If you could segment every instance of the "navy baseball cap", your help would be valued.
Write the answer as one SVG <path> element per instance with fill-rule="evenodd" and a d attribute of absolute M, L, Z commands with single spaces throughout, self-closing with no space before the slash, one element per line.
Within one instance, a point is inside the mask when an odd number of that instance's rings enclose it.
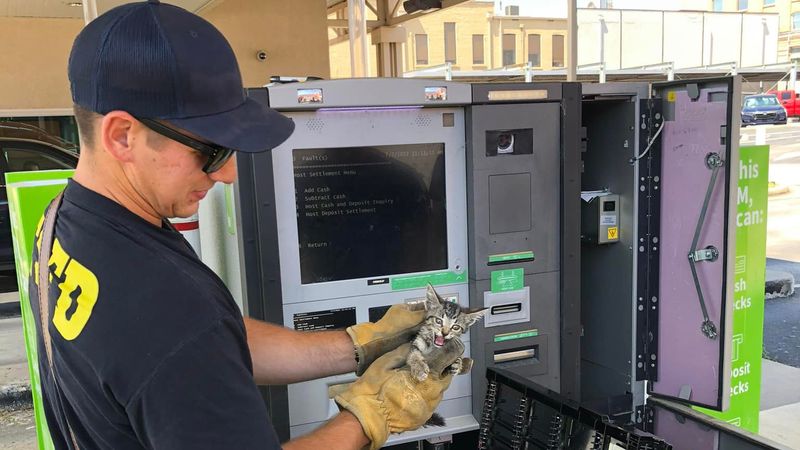
<path fill-rule="evenodd" d="M 136 117 L 162 120 L 220 146 L 244 152 L 257 152 L 269 150 L 279 145 L 289 137 L 295 128 L 292 120 L 246 96 L 234 52 L 225 38 L 213 25 L 198 16 L 178 7 L 151 0 L 123 5 L 107 11 L 88 24 L 75 39 L 69 59 L 68 71 L 73 102 L 87 109 L 102 114 L 115 110 L 125 111 Z"/>

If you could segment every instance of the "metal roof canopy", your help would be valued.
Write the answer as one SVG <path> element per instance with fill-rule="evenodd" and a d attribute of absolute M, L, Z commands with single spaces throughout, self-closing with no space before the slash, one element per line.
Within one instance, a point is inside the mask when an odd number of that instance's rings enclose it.
<path fill-rule="evenodd" d="M 716 77 L 730 75 L 741 75 L 747 82 L 778 82 L 789 76 L 790 82 L 796 81 L 796 64 L 789 62 L 753 67 L 737 67 L 732 63 L 719 64 L 712 66 L 690 68 L 672 69 L 670 63 L 642 67 L 608 70 L 601 70 L 598 64 L 577 68 L 577 81 L 588 82 L 623 81 L 659 81 Z M 533 81 L 564 81 L 567 77 L 567 69 L 549 70 L 533 70 L 530 66 L 514 67 L 483 71 L 452 71 L 447 63 L 445 65 L 404 73 L 403 77 L 413 78 L 456 79 L 460 81 Z"/>
<path fill-rule="evenodd" d="M 77 19 L 84 18 L 84 8 L 95 9 L 101 14 L 115 7 L 134 0 L 0 0 L 0 17 L 60 18 L 70 18 Z M 195 13 L 198 13 L 221 0 L 164 0 L 169 3 L 183 8 Z"/>
<path fill-rule="evenodd" d="M 364 3 L 366 8 L 370 10 L 376 19 L 366 21 L 369 28 L 375 28 L 383 26 L 391 26 L 415 19 L 427 14 L 438 11 L 469 1 L 470 0 L 441 0 L 442 8 L 414 12 L 410 14 L 406 13 L 402 6 L 404 0 L 358 0 Z M 328 15 L 347 9 L 352 0 L 327 0 L 327 11 Z M 328 26 L 336 28 L 348 28 L 348 21 L 341 19 L 328 19 Z"/>

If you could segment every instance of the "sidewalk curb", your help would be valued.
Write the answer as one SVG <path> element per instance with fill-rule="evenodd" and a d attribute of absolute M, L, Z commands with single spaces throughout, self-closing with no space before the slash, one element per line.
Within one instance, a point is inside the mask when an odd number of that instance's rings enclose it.
<path fill-rule="evenodd" d="M 13 317 L 17 317 L 21 316 L 20 302 L 12 302 L 0 303 L 0 319 L 5 318 Z"/>
<path fill-rule="evenodd" d="M 769 188 L 768 189 L 768 195 L 769 197 L 774 196 L 785 194 L 789 192 L 790 192 L 790 187 L 787 185 L 776 185 L 776 186 Z"/>
<path fill-rule="evenodd" d="M 769 299 L 787 297 L 793 295 L 795 282 L 794 276 L 790 273 L 781 271 L 767 270 L 765 285 L 765 299 Z"/>
<path fill-rule="evenodd" d="M 32 405 L 32 398 L 31 387 L 29 383 L 14 383 L 3 386 L 0 386 L 0 409 L 16 409 L 24 406 L 28 406 Z"/>

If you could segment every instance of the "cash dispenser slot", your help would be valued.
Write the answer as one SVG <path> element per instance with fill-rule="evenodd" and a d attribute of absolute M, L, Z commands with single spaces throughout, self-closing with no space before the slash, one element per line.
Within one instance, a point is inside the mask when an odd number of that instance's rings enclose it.
<path fill-rule="evenodd" d="M 494 315 L 507 314 L 519 312 L 522 310 L 522 303 L 518 302 L 514 303 L 502 305 L 492 306 L 490 310 L 490 314 Z"/>
<path fill-rule="evenodd" d="M 517 323 L 524 323 L 530 320 L 531 315 L 530 302 L 530 287 L 526 286 L 522 289 L 513 291 L 501 292 L 484 292 L 484 301 L 483 306 L 489 309 L 489 313 L 484 320 L 484 327 L 488 328 L 493 327 Z"/>
<path fill-rule="evenodd" d="M 535 345 L 527 347 L 520 347 L 495 351 L 493 358 L 495 364 L 499 364 L 530 359 L 536 359 L 538 354 L 538 345 Z"/>

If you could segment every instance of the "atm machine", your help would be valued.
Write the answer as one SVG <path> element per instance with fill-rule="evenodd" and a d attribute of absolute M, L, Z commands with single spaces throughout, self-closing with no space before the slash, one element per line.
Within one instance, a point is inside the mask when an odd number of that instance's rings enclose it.
<path fill-rule="evenodd" d="M 288 84 L 253 91 L 249 94 L 294 119 L 296 130 L 288 140 L 270 153 L 238 156 L 239 179 L 235 195 L 240 220 L 244 310 L 248 315 L 300 330 L 321 330 L 339 328 L 379 319 L 390 305 L 424 299 L 426 284 L 431 283 L 444 298 L 469 306 L 465 138 L 465 106 L 471 102 L 470 86 L 447 83 L 403 82 L 387 79 L 370 79 Z M 327 394 L 329 386 L 356 380 L 353 373 L 266 390 L 266 395 L 274 425 L 282 439 L 303 435 L 326 422 L 339 410 Z M 437 411 L 448 421 L 444 428 L 427 428 L 390 437 L 388 445 L 477 429 L 477 423 L 472 412 L 471 376 L 456 376 Z M 470 339 L 465 339 L 466 354 L 470 355 Z"/>
<path fill-rule="evenodd" d="M 698 450 L 772 448 L 768 446 L 713 447 L 737 434 L 690 411 L 686 403 L 724 409 L 729 395 L 731 278 L 736 175 L 727 162 L 737 160 L 738 116 L 731 110 L 740 92 L 737 77 L 660 85 L 548 83 L 464 84 L 433 80 L 360 79 L 295 83 L 250 90 L 247 94 L 293 118 L 297 129 L 289 140 L 268 154 L 238 154 L 239 179 L 234 187 L 214 189 L 200 211 L 203 258 L 225 280 L 245 314 L 300 330 L 335 329 L 378 318 L 393 304 L 420 300 L 428 282 L 442 295 L 462 305 L 488 307 L 487 317 L 464 337 L 466 354 L 475 360 L 472 374 L 456 377 L 438 410 L 448 424 L 390 436 L 388 447 L 453 435 L 455 448 L 669 448 Z M 277 432 L 284 440 L 316 429 L 338 411 L 326 395 L 329 386 L 354 380 L 351 373 L 293 385 L 266 387 L 262 390 Z M 694 442 L 712 443 L 695 449 Z"/>

